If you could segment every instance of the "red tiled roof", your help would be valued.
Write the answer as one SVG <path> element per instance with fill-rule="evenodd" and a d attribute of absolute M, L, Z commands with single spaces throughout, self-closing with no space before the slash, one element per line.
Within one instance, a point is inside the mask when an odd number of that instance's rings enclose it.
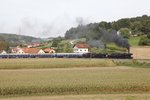
<path fill-rule="evenodd" d="M 80 48 L 89 48 L 91 47 L 87 44 L 76 44 L 75 47 Z"/>
<path fill-rule="evenodd" d="M 32 54 L 37 53 L 41 50 L 37 48 L 22 48 L 22 50 L 26 53 L 31 53 Z"/>
<path fill-rule="evenodd" d="M 44 49 L 45 54 L 46 53 L 50 53 L 48 52 L 54 51 L 54 50 L 50 48 L 48 48 Z"/>

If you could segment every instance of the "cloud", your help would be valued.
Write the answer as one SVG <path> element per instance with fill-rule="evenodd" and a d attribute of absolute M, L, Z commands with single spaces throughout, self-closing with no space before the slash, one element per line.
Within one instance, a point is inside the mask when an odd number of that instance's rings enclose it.
<path fill-rule="evenodd" d="M 1 0 L 0 7 L 0 34 L 1 32 L 10 33 L 18 33 L 19 29 L 21 29 L 21 34 L 24 35 L 29 35 L 39 37 L 50 37 L 63 36 L 64 34 L 69 28 L 74 27 L 78 25 L 85 24 L 92 22 L 109 21 L 113 21 L 121 18 L 128 17 L 132 17 L 139 16 L 145 14 L 150 14 L 150 0 Z M 134 3 L 134 8 L 133 6 Z"/>
<path fill-rule="evenodd" d="M 71 27 L 75 27 L 82 24 L 83 25 L 87 24 L 89 22 L 88 19 L 85 19 L 81 17 L 78 17 L 73 20 L 72 19 L 69 15 L 65 14 L 61 15 L 63 16 L 58 16 L 51 21 L 49 21 L 45 22 L 39 19 L 35 18 L 28 18 L 26 17 L 21 20 L 21 23 L 19 27 L 18 26 L 18 31 L 20 28 L 20 34 L 29 35 L 38 37 L 42 37 L 46 38 L 47 37 L 51 37 L 64 36 L 66 31 L 67 29 L 68 31 Z"/>

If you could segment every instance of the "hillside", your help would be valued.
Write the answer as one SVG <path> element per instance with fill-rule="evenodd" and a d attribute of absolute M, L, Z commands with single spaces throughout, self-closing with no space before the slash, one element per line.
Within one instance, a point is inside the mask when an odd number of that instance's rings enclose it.
<path fill-rule="evenodd" d="M 150 45 L 150 16 L 144 15 L 143 16 L 130 18 L 124 18 L 120 19 L 117 21 L 111 22 L 107 22 L 103 21 L 98 23 L 91 23 L 87 25 L 80 25 L 77 27 L 69 29 L 65 34 L 65 38 L 67 39 L 71 39 L 86 38 L 88 43 L 90 41 L 91 44 L 96 43 L 98 44 L 93 44 L 98 46 L 100 46 L 110 42 L 112 42 L 119 46 L 123 47 L 127 47 L 129 44 L 130 43 L 131 47 L 133 45 Z M 140 38 L 136 41 L 134 41 L 134 36 L 138 36 Z M 116 35 L 118 34 L 119 31 L 120 36 Z M 129 42 L 128 44 L 127 39 L 129 39 Z M 97 42 L 93 42 L 93 40 L 95 41 Z M 139 43 L 134 43 L 137 42 Z"/>
<path fill-rule="evenodd" d="M 3 41 L 8 42 L 12 44 L 24 44 L 34 42 L 42 42 L 43 40 L 42 39 L 29 36 L 20 35 L 12 34 L 0 33 L 0 41 Z"/>

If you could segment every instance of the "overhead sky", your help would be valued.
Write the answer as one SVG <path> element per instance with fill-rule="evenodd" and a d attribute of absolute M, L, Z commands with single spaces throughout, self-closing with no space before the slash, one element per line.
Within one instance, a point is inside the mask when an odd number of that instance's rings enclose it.
<path fill-rule="evenodd" d="M 0 33 L 13 33 L 17 34 L 33 36 L 38 37 L 51 37 L 64 36 L 64 33 L 69 29 L 78 25 L 79 24 L 85 24 L 103 21 L 113 21 L 117 20 L 121 18 L 132 17 L 140 16 L 145 14 L 150 15 L 150 0 L 0 0 Z"/>

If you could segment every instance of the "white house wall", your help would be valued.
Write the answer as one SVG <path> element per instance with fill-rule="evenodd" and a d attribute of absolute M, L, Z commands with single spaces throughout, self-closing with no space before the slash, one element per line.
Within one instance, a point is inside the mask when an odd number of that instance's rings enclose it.
<path fill-rule="evenodd" d="M 25 54 L 25 52 L 21 49 L 16 53 L 19 54 Z"/>
<path fill-rule="evenodd" d="M 74 48 L 74 53 L 88 53 L 88 48 Z"/>
<path fill-rule="evenodd" d="M 7 52 L 6 51 L 2 51 L 1 54 L 7 54 Z"/>
<path fill-rule="evenodd" d="M 37 53 L 40 54 L 44 54 L 46 53 L 42 50 L 41 50 Z"/>

